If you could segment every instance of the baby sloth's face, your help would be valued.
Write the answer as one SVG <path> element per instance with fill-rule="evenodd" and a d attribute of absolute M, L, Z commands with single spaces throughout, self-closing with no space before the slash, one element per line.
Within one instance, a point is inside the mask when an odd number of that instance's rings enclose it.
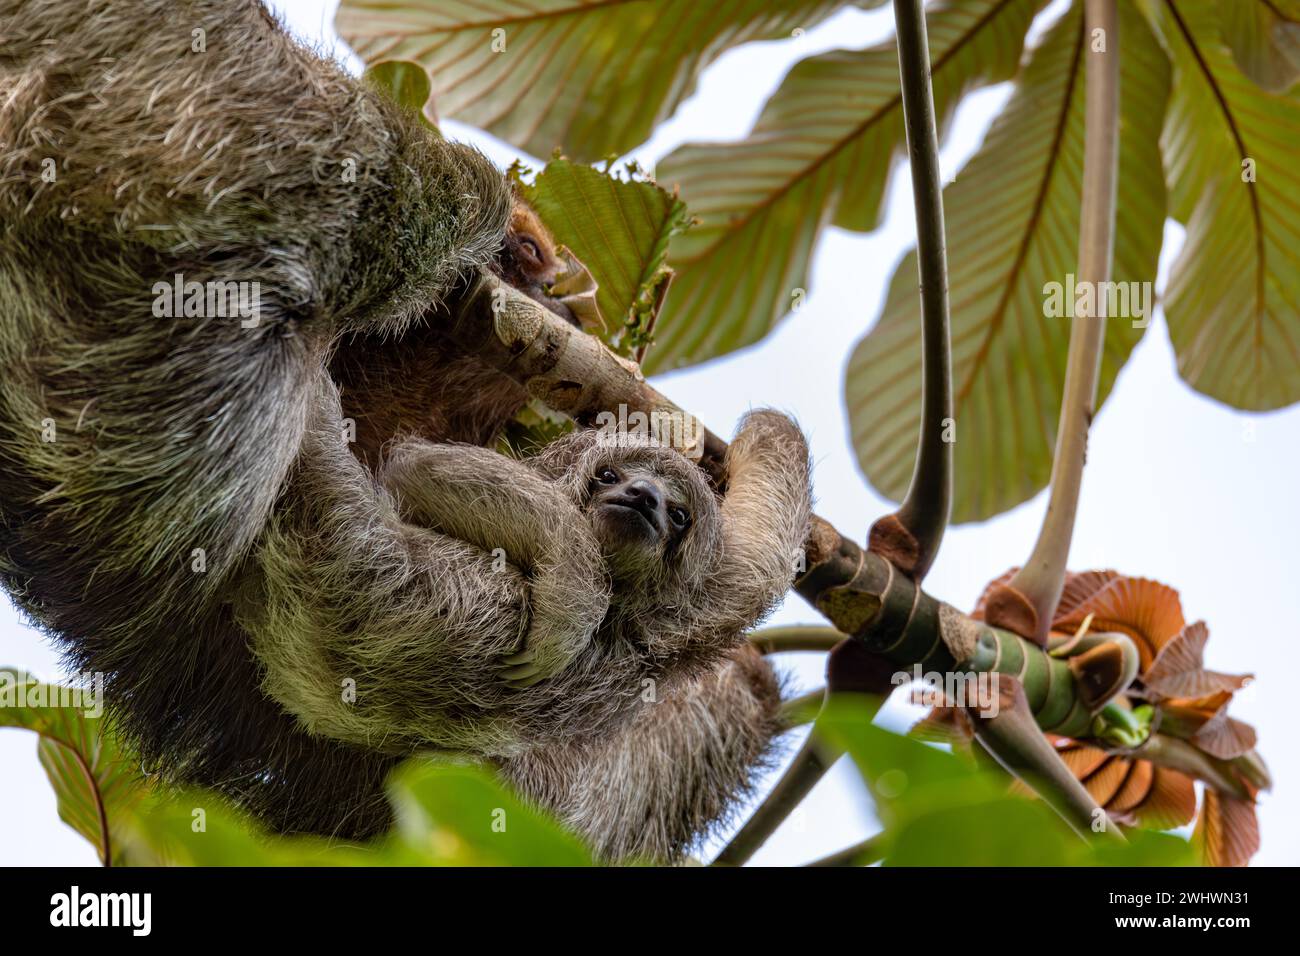
<path fill-rule="evenodd" d="M 659 473 L 647 464 L 631 463 L 624 465 L 603 465 L 591 477 L 587 507 L 594 531 L 616 580 L 624 580 L 653 573 L 663 566 L 689 531 L 693 520 L 685 490 L 675 480 Z"/>

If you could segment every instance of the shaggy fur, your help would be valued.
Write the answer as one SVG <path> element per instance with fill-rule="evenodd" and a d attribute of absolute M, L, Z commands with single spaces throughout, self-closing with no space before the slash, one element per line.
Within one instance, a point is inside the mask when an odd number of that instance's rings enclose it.
<path fill-rule="evenodd" d="M 414 416 L 422 439 L 486 442 L 523 398 L 438 338 L 465 276 L 499 256 L 512 206 L 503 177 L 477 152 L 435 138 L 397 108 L 289 39 L 253 0 L 0 0 L 0 527 L 0 579 L 31 620 L 62 643 L 74 668 L 105 674 L 113 716 L 149 764 L 173 778 L 222 789 L 279 829 L 364 837 L 387 825 L 381 780 L 400 756 L 429 745 L 494 756 L 513 780 L 615 856 L 636 852 L 669 859 L 723 812 L 771 741 L 779 699 L 765 664 L 730 649 L 785 588 L 808 519 L 807 454 L 796 428 L 766 412 L 750 420 L 732 447 L 730 491 L 679 564 L 634 594 L 613 590 L 583 524 L 581 474 L 605 451 L 578 435 L 524 465 L 475 449 L 403 439 Z M 253 329 L 232 318 L 154 317 L 154 285 L 179 273 L 188 281 L 260 281 L 262 319 Z M 521 692 L 500 685 L 498 659 L 528 644 L 552 678 Z M 370 422 L 370 441 L 353 453 L 341 441 L 346 416 Z M 665 449 L 636 449 L 668 472 L 694 469 Z M 625 794 L 627 766 L 638 765 L 653 793 Z M 642 676 L 658 680 L 657 706 L 641 702 Z M 192 30 L 203 28 L 208 50 L 191 53 Z M 356 681 L 356 702 L 343 706 L 343 680 Z M 353 375 L 339 356 L 362 356 Z"/>

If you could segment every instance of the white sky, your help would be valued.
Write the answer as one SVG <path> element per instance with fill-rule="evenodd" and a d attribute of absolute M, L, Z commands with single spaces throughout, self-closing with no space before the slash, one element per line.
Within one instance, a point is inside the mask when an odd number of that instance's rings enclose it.
<path fill-rule="evenodd" d="M 1291 549 L 1300 523 L 1300 408 L 1252 417 L 1193 393 L 1179 378 L 1160 310 L 1131 358 L 1094 426 L 1071 563 L 1073 569 L 1109 568 L 1166 582 L 1180 590 L 1188 620 L 1205 619 L 1212 630 L 1206 665 L 1229 673 L 1254 672 L 1259 680 L 1236 696 L 1233 714 L 1257 726 L 1275 789 L 1261 798 L 1262 849 L 1256 864 L 1300 864 L 1300 826 L 1292 794 L 1300 781 L 1300 752 L 1285 743 L 1286 674 L 1300 675 L 1300 599 Z M 819 245 L 805 304 L 760 345 L 708 365 L 658 378 L 655 385 L 725 435 L 751 406 L 772 405 L 794 413 L 810 435 L 816 466 L 817 511 L 843 532 L 859 538 L 890 505 L 865 484 L 850 448 L 842 394 L 843 370 L 852 346 L 878 314 L 892 270 L 914 239 L 908 171 L 901 166 L 893 177 L 884 227 L 869 236 L 828 229 Z M 870 13 L 846 10 L 796 40 L 756 44 L 728 52 L 705 72 L 694 95 L 635 157 L 656 161 L 685 141 L 741 139 L 790 65 L 810 55 L 834 48 L 862 48 L 893 34 L 889 6 Z M 90 846 L 58 820 L 55 801 L 35 755 L 35 739 L 24 731 L 0 730 L 0 864 L 94 864 Z M 960 607 L 970 608 L 986 582 L 1028 555 L 1046 504 L 1044 495 L 990 522 L 952 528 L 925 586 L 929 592 Z M 759 864 L 798 864 L 847 846 L 876 830 L 869 801 L 853 770 L 842 760 L 754 859 Z M 943 147 L 942 168 L 947 181 L 975 149 L 1009 92 L 1004 84 L 967 97 Z M 57 654 L 0 598 L 0 661 L 57 679 Z M 336 0 L 277 0 L 293 30 L 315 42 L 336 43 L 331 24 Z M 518 151 L 467 127 L 447 122 L 449 136 L 474 141 L 503 167 Z M 822 684 L 820 656 L 792 655 L 782 661 L 804 690 Z M 819 618 L 800 598 L 791 596 L 771 623 L 817 622 Z M 896 700 L 886 707 L 881 722 L 900 730 L 920 711 Z M 1167 226 L 1159 288 L 1183 236 L 1179 226 Z M 1035 25 L 1035 35 L 1063 5 L 1056 0 Z"/>

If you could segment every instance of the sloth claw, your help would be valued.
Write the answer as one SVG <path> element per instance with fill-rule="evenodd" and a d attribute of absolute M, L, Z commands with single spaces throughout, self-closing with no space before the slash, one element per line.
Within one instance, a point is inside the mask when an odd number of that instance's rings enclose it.
<path fill-rule="evenodd" d="M 526 651 L 518 654 L 501 658 L 504 663 L 514 665 L 503 669 L 498 672 L 498 677 L 508 687 L 516 690 L 528 688 L 549 676 L 533 660 L 533 655 Z"/>

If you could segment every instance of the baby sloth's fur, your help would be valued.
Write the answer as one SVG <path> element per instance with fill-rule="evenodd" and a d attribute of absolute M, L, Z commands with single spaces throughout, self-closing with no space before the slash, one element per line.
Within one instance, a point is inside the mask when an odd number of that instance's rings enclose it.
<path fill-rule="evenodd" d="M 104 674 L 113 717 L 150 765 L 172 778 L 222 789 L 277 829 L 365 837 L 388 823 L 381 781 L 401 756 L 430 748 L 491 757 L 525 794 L 553 809 L 609 857 L 674 858 L 732 806 L 777 733 L 779 696 L 771 670 L 740 639 L 786 588 L 809 515 L 807 453 L 797 428 L 773 412 L 751 415 L 732 444 L 727 496 L 717 500 L 696 469 L 673 451 L 637 443 L 611 450 L 589 432 L 566 438 L 524 463 L 481 449 L 523 402 L 523 392 L 440 336 L 471 274 L 501 258 L 512 201 L 503 177 L 477 152 L 433 137 L 413 118 L 288 38 L 254 0 L 0 0 L 0 580 L 33 622 L 62 643 L 74 668 Z M 586 509 L 593 467 L 639 460 L 688 497 L 693 519 L 688 534 L 632 575 L 617 573 Z M 155 282 L 259 281 L 261 321 L 247 329 L 235 318 L 154 316 Z M 342 438 L 349 417 L 366 439 L 349 448 Z M 201 27 L 207 52 L 190 48 Z"/>

